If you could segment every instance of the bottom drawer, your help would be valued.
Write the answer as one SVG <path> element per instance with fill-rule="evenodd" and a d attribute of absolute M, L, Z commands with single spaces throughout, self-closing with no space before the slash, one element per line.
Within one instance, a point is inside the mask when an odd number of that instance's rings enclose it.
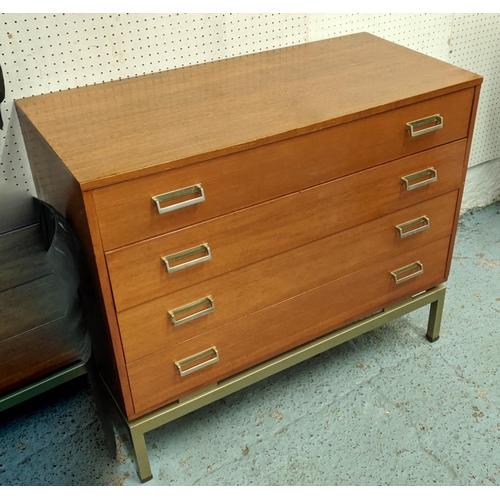
<path fill-rule="evenodd" d="M 135 411 L 138 416 L 208 385 L 221 380 L 349 323 L 414 294 L 432 287 L 444 281 L 450 237 L 447 237 L 394 258 L 316 288 L 188 341 L 128 365 L 128 371 Z M 400 269 L 419 262 L 406 271 Z M 402 270 L 394 275 L 394 270 Z"/>
<path fill-rule="evenodd" d="M 126 362 L 130 364 L 216 329 L 347 275 L 445 237 L 450 234 L 457 202 L 457 190 L 341 232 L 337 232 L 321 239 L 230 272 L 185 288 L 155 300 L 118 313 L 118 319 Z M 207 296 L 212 297 L 215 308 L 209 314 L 178 326 L 173 326 L 169 311 Z M 428 221 L 424 231 L 401 238 L 396 230 L 397 225 L 427 215 Z M 208 302 L 202 308 L 211 307 Z"/>
<path fill-rule="evenodd" d="M 81 341 L 79 334 L 84 332 L 84 323 L 78 324 L 78 318 L 72 318 L 68 320 L 62 319 L 48 323 L 0 343 L 0 395 L 4 394 L 27 385 L 83 359 L 83 353 L 79 349 L 86 344 Z"/>

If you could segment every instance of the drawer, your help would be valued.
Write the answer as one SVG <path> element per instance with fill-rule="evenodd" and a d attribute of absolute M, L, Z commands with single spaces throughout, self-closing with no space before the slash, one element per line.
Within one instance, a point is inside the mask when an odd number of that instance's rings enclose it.
<path fill-rule="evenodd" d="M 474 92 L 471 88 L 330 128 L 200 163 L 154 175 L 142 177 L 95 190 L 93 194 L 104 249 L 109 250 L 184 227 L 350 174 L 385 162 L 467 137 Z M 444 120 L 442 129 L 414 137 L 406 129 L 406 123 L 440 113 Z M 178 197 L 160 205 L 162 210 L 175 205 L 180 208 L 160 214 L 151 197 L 171 192 Z M 183 188 L 192 188 L 190 193 L 184 193 Z"/>
<path fill-rule="evenodd" d="M 360 270 L 420 246 L 447 236 L 451 233 L 458 192 L 454 191 L 445 195 L 322 239 L 190 287 L 134 308 L 119 313 L 118 317 L 126 361 L 130 363 L 215 329 L 346 275 Z M 210 296 L 213 302 L 207 301 L 183 315 L 174 311 L 182 306 Z M 202 311 L 207 313 L 175 327 L 169 313 L 172 309 L 176 320 Z"/>
<path fill-rule="evenodd" d="M 69 306 L 66 300 L 61 297 L 61 284 L 56 275 L 50 274 L 19 285 L 13 288 L 0 292 L 0 342 L 13 338 L 40 325 L 54 321 L 64 317 Z"/>
<path fill-rule="evenodd" d="M 367 269 L 349 275 L 201 336 L 127 366 L 135 411 L 140 414 L 177 399 L 204 386 L 214 383 L 322 335 L 407 297 L 436 285 L 444 281 L 450 237 L 440 240 L 377 264 Z M 397 285 L 393 278 L 391 272 L 420 260 L 424 273 Z M 188 368 L 187 361 L 190 357 L 204 352 L 208 355 L 194 363 L 213 362 L 203 368 L 181 377 L 175 362 L 180 363 L 183 370 Z M 215 354 L 214 347 L 217 351 L 218 359 Z"/>
<path fill-rule="evenodd" d="M 23 333 L 0 343 L 0 395 L 35 381 L 60 369 L 68 367 L 72 363 L 79 361 L 82 357 L 78 349 L 82 347 L 76 335 L 68 336 L 68 332 L 74 325 L 63 318 Z"/>
<path fill-rule="evenodd" d="M 456 189 L 461 186 L 466 142 L 462 140 L 414 155 L 268 202 L 111 252 L 106 255 L 116 308 L 120 311 L 272 256 L 354 226 Z M 211 261 L 203 261 L 207 256 L 205 249 L 189 259 L 200 263 L 170 274 L 161 258 L 206 244 L 210 247 Z M 402 177 L 424 170 L 432 166 L 437 174 L 437 181 L 408 191 L 401 181 Z"/>
<path fill-rule="evenodd" d="M 38 224 L 34 224 L 11 232 L 0 235 L 0 293 L 7 290 L 50 274 L 52 271 L 47 261 L 47 248 Z"/>

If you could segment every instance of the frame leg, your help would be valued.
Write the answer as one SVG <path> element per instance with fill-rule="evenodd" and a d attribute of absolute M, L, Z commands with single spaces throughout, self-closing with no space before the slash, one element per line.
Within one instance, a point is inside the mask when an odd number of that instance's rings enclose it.
<path fill-rule="evenodd" d="M 144 433 L 134 428 L 129 427 L 131 438 L 132 443 L 134 451 L 136 457 L 138 473 L 140 479 L 142 483 L 146 482 L 152 479 L 152 473 L 148 456 L 145 442 Z"/>
<path fill-rule="evenodd" d="M 153 479 L 145 441 L 145 433 L 157 428 L 230 394 L 303 361 L 374 329 L 419 308 L 430 304 L 430 312 L 426 338 L 432 342 L 438 340 L 443 309 L 446 287 L 439 285 L 410 299 L 405 300 L 366 318 L 289 351 L 205 389 L 173 403 L 169 404 L 131 422 L 127 420 L 110 392 L 110 396 L 130 434 L 132 446 L 136 457 L 138 473 L 141 483 Z"/>
<path fill-rule="evenodd" d="M 445 293 L 446 289 L 444 287 L 442 291 L 437 300 L 431 303 L 430 308 L 429 318 L 427 332 L 426 337 L 429 342 L 436 342 L 439 338 L 442 315 L 444 304 Z"/>

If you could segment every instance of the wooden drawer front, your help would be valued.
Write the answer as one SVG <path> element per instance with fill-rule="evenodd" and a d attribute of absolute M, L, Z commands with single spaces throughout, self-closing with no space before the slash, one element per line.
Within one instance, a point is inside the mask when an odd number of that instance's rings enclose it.
<path fill-rule="evenodd" d="M 388 260 L 315 289 L 218 329 L 134 363 L 127 365 L 135 410 L 139 414 L 174 400 L 202 387 L 218 381 L 340 327 L 390 304 L 443 282 L 450 239 L 446 238 Z M 181 377 L 175 363 L 213 347 L 219 352 L 219 361 L 188 375 Z M 419 260 L 425 269 L 423 274 L 396 285 L 390 272 Z M 215 358 L 212 353 L 207 355 L 207 360 Z"/>
<path fill-rule="evenodd" d="M 337 178 L 420 151 L 467 137 L 474 88 L 461 91 L 313 133 L 159 174 L 144 177 L 95 190 L 94 195 L 104 249 L 109 250 L 161 234 Z M 203 202 L 160 215 L 152 200 L 153 196 L 200 184 L 206 197 Z M 416 137 L 410 137 L 405 123 L 439 113 L 444 119 L 443 129 Z"/>
<path fill-rule="evenodd" d="M 126 361 L 130 363 L 215 329 L 341 277 L 449 235 L 451 231 L 457 200 L 457 190 L 445 195 L 336 234 L 185 289 L 120 313 L 118 317 Z M 212 297 L 216 310 L 181 325 L 174 326 L 168 312 L 186 304 L 208 296 Z M 403 239 L 395 227 L 409 221 L 413 221 L 407 229 L 403 228 Z M 417 227 L 428 228 L 414 234 L 406 235 Z M 414 221 L 424 215 L 429 221 Z M 212 305 L 208 301 L 201 309 L 208 308 Z"/>
<path fill-rule="evenodd" d="M 458 188 L 462 181 L 465 141 L 457 142 L 408 157 L 297 193 L 121 249 L 106 254 L 117 311 L 122 310 L 236 269 L 365 222 Z M 199 246 L 206 242 L 211 250 L 212 260 L 169 274 L 161 257 Z M 401 182 L 401 177 L 431 167 L 436 169 L 438 177 L 436 182 L 408 191 Z"/>

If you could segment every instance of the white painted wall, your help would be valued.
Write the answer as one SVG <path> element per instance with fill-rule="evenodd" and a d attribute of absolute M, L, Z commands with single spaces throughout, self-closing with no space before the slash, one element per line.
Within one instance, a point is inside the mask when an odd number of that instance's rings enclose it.
<path fill-rule="evenodd" d="M 7 212 L 22 211 L 34 191 L 33 183 L 19 126 L 13 105 L 13 99 L 158 71 L 362 31 L 366 31 L 481 74 L 485 77 L 470 162 L 475 167 L 468 177 L 463 210 L 490 203 L 500 196 L 500 138 L 500 14 L 183 14 L 8 14 L 0 14 L 0 62 L 4 72 L 8 98 L 1 106 L 6 126 L 0 133 L 0 233 Z"/>
<path fill-rule="evenodd" d="M 461 208 L 461 213 L 477 208 L 484 207 L 495 202 L 500 201 L 500 158 L 474 166 L 468 168 L 464 193 Z"/>
<path fill-rule="evenodd" d="M 307 39 L 314 40 L 338 36 L 361 31 L 366 31 L 399 44 L 477 73 L 484 77 L 472 148 L 469 160 L 469 170 L 461 209 L 461 213 L 474 208 L 483 207 L 500 199 L 500 14 L 315 14 L 308 17 L 309 34 Z"/>

